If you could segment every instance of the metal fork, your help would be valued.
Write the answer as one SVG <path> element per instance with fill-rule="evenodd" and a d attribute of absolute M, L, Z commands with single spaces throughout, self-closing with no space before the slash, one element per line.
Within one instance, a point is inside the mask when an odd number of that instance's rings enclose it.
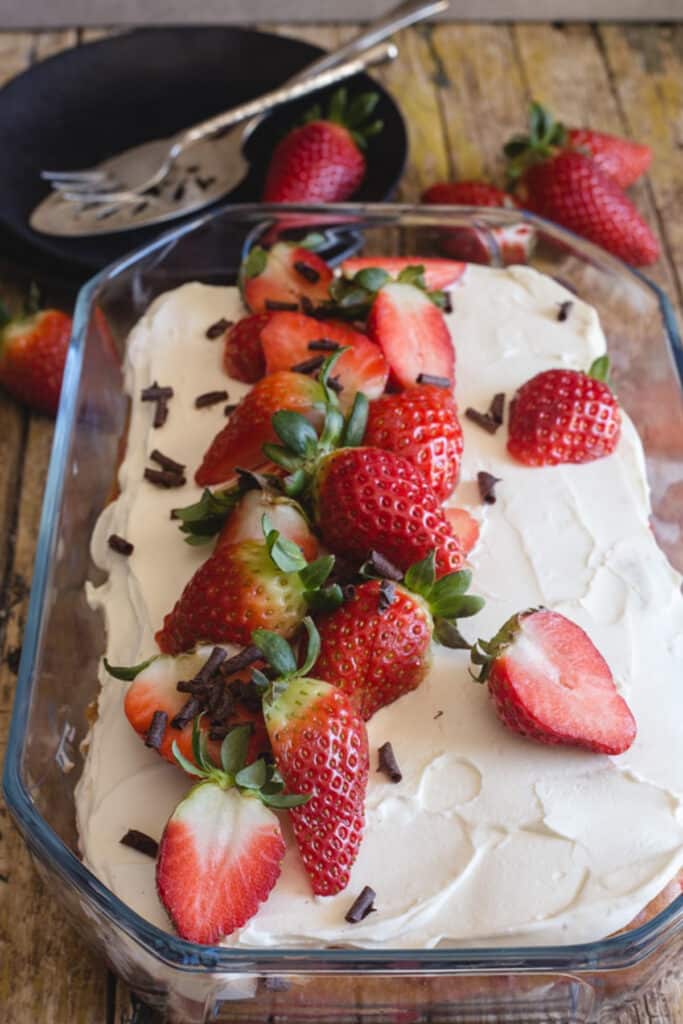
<path fill-rule="evenodd" d="M 143 196 L 148 201 L 154 202 L 157 198 L 149 192 L 159 188 L 168 176 L 178 159 L 187 149 L 208 138 L 215 137 L 227 129 L 272 109 L 348 78 L 368 68 L 396 58 L 398 51 L 393 43 L 382 43 L 369 49 L 350 60 L 300 81 L 288 84 L 267 93 L 256 99 L 240 105 L 183 131 L 173 138 L 167 154 L 155 171 L 137 184 L 129 182 L 118 184 L 106 172 L 93 168 L 74 171 L 44 171 L 40 173 L 64 199 L 82 204 L 106 204 L 139 203 Z"/>

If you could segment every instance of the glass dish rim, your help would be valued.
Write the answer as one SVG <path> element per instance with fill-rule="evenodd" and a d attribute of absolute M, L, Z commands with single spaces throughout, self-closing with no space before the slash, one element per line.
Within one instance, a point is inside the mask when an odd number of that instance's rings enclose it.
<path fill-rule="evenodd" d="M 21 754 L 29 715 L 35 658 L 39 645 L 56 541 L 58 514 L 62 497 L 66 465 L 74 426 L 83 352 L 93 298 L 101 284 L 215 219 L 225 216 L 248 222 L 291 213 L 331 220 L 351 217 L 362 223 L 395 224 L 406 216 L 418 221 L 410 226 L 444 226 L 453 216 L 471 215 L 480 226 L 525 222 L 579 252 L 583 258 L 611 268 L 616 274 L 627 275 L 651 290 L 656 297 L 679 380 L 683 388 L 683 348 L 673 308 L 665 292 L 640 271 L 630 267 L 593 244 L 526 211 L 484 208 L 377 203 L 361 204 L 344 203 L 321 206 L 290 204 L 226 204 L 170 231 L 111 264 L 90 279 L 79 289 L 43 503 L 28 614 L 4 767 L 3 784 L 4 798 L 30 850 L 54 866 L 58 874 L 97 906 L 98 910 L 146 951 L 174 968 L 201 973 L 343 973 L 361 969 L 369 973 L 544 973 L 570 970 L 581 972 L 628 967 L 654 952 L 660 940 L 683 929 L 683 894 L 653 918 L 637 928 L 594 942 L 562 946 L 451 947 L 446 949 L 359 949 L 264 948 L 203 946 L 182 939 L 151 924 L 121 901 L 87 869 L 39 814 L 21 777 Z"/>

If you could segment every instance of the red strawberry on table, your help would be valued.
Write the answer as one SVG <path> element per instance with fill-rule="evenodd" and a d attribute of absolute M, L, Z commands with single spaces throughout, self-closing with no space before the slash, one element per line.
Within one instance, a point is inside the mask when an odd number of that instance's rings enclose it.
<path fill-rule="evenodd" d="M 616 447 L 620 436 L 621 417 L 617 401 L 604 379 L 607 375 L 608 362 L 605 356 L 594 362 L 587 374 L 576 370 L 558 369 L 545 371 L 528 380 L 517 392 L 510 406 L 508 450 L 518 461 L 534 466 L 589 462 L 611 454 Z"/>
<path fill-rule="evenodd" d="M 625 752 L 635 740 L 636 723 L 625 701 L 618 693 L 609 667 L 586 633 L 577 625 L 559 613 L 540 608 L 519 613 L 510 618 L 489 642 L 479 640 L 472 651 L 472 664 L 479 668 L 478 681 L 487 683 L 499 717 L 512 731 L 546 744 L 565 744 L 582 747 L 594 752 L 615 755 Z"/>
<path fill-rule="evenodd" d="M 347 695 L 337 687 L 308 675 L 318 656 L 319 638 L 313 623 L 308 618 L 305 622 L 309 636 L 308 648 L 304 664 L 299 668 L 289 645 L 277 634 L 263 630 L 254 632 L 253 641 L 279 677 L 268 685 L 263 698 L 264 715 L 275 760 L 288 792 L 311 794 L 307 802 L 290 810 L 294 834 L 315 895 L 334 895 L 346 887 L 361 843 L 364 827 L 364 808 L 369 768 L 368 741 L 363 720 Z"/>
<path fill-rule="evenodd" d="M 378 257 L 353 257 L 343 261 L 341 265 L 342 272 L 346 278 L 352 278 L 361 270 L 378 268 L 383 270 L 394 278 L 398 278 L 401 272 L 410 267 L 421 266 L 424 272 L 424 279 L 426 287 L 429 291 L 438 291 L 449 287 L 459 280 L 466 268 L 464 263 L 448 259 L 416 257 L 410 258 Z"/>
<path fill-rule="evenodd" d="M 262 199 L 266 202 L 309 203 L 341 202 L 353 195 L 365 178 L 366 162 L 363 153 L 368 138 L 381 130 L 381 122 L 368 120 L 379 98 L 377 93 L 362 94 L 347 102 L 347 91 L 342 88 L 334 93 L 325 118 L 318 106 L 306 116 L 305 123 L 289 132 L 274 149 L 268 170 Z"/>
<path fill-rule="evenodd" d="M 317 381 L 303 374 L 281 371 L 259 380 L 232 413 L 227 423 L 216 436 L 204 455 L 202 462 L 195 475 L 196 482 L 202 486 L 227 482 L 234 476 L 237 468 L 253 469 L 266 464 L 262 449 L 264 444 L 276 440 L 271 424 L 273 414 L 279 410 L 289 410 L 304 413 L 316 422 L 319 418 L 313 406 L 323 400 L 323 389 Z"/>
<path fill-rule="evenodd" d="M 199 728 L 194 727 L 195 763 L 186 760 L 177 747 L 174 752 L 179 764 L 201 780 L 175 809 L 164 829 L 157 857 L 156 880 L 159 897 L 182 938 L 208 945 L 214 944 L 244 925 L 267 898 L 279 877 L 285 846 L 278 819 L 268 806 L 291 807 L 306 801 L 306 795 L 284 795 L 271 767 L 263 759 L 245 767 L 247 730 L 239 727 L 228 733 L 221 747 L 220 769 L 210 761 Z"/>
<path fill-rule="evenodd" d="M 304 616 L 310 603 L 323 598 L 319 592 L 334 564 L 333 556 L 325 556 L 312 563 L 307 562 L 298 546 L 280 535 L 264 515 L 262 541 L 246 540 L 231 544 L 218 543 L 212 555 L 193 575 L 155 637 L 163 653 L 176 654 L 190 649 L 200 642 L 247 644 L 254 628 L 265 627 L 274 629 L 285 635 L 292 635 Z M 322 592 L 333 605 L 341 600 L 340 588 L 334 586 Z"/>
<path fill-rule="evenodd" d="M 329 296 L 328 291 L 333 275 L 331 268 L 321 258 L 304 246 L 285 242 L 278 242 L 269 249 L 253 246 L 241 266 L 239 276 L 240 289 L 245 302 L 252 313 L 264 313 L 281 308 L 298 309 L 303 299 L 315 304 L 324 302 Z"/>
<path fill-rule="evenodd" d="M 387 380 L 389 369 L 381 349 L 366 336 L 345 323 L 329 320 L 322 321 L 300 313 L 282 312 L 273 314 L 261 335 L 267 373 L 290 369 L 313 359 L 327 355 L 336 348 L 348 348 L 336 362 L 334 372 L 341 386 L 340 403 L 349 408 L 357 391 L 361 391 L 369 398 L 375 398 L 383 393 Z"/>
<path fill-rule="evenodd" d="M 402 388 L 410 388 L 419 383 L 418 378 L 423 374 L 442 378 L 454 385 L 455 355 L 450 333 L 442 312 L 424 291 L 412 284 L 391 281 L 380 288 L 372 303 L 367 322 L 368 335 L 381 347 L 390 368 L 392 380 Z"/>
<path fill-rule="evenodd" d="M 226 333 L 224 342 L 223 365 L 226 372 L 229 376 L 245 383 L 254 383 L 266 374 L 261 338 L 262 330 L 269 321 L 271 313 L 249 315 L 236 322 Z"/>
<path fill-rule="evenodd" d="M 389 450 L 406 458 L 422 472 L 440 501 L 444 501 L 452 492 L 458 479 L 463 447 L 463 437 L 453 396 L 450 389 L 421 384 L 398 394 L 386 395 L 370 403 L 367 427 L 364 438 L 364 445 Z"/>
<path fill-rule="evenodd" d="M 467 227 L 456 227 L 445 229 L 440 233 L 442 250 L 451 256 L 474 263 L 487 264 L 497 261 L 498 256 L 504 265 L 529 262 L 535 243 L 535 232 L 531 225 L 521 222 L 507 226 L 490 228 L 490 235 L 479 229 Z M 436 183 L 424 191 L 422 201 L 428 204 L 494 207 L 514 209 L 519 205 L 513 195 L 487 182 L 466 180 L 457 182 Z"/>
<path fill-rule="evenodd" d="M 60 311 L 52 309 L 33 312 L 12 320 L 6 310 L 0 307 L 0 383 L 13 397 L 38 411 L 54 416 L 58 407 L 64 366 L 72 328 L 72 318 Z"/>
<path fill-rule="evenodd" d="M 455 619 L 475 614 L 483 605 L 483 599 L 465 593 L 472 575 L 465 570 L 435 580 L 434 552 L 424 560 L 408 570 L 402 583 L 374 580 L 362 583 L 354 588 L 353 596 L 338 609 L 318 620 L 322 649 L 314 668 L 316 675 L 340 687 L 350 696 L 366 721 L 377 711 L 418 686 L 430 668 L 433 637 L 449 646 L 465 646 L 455 626 Z"/>

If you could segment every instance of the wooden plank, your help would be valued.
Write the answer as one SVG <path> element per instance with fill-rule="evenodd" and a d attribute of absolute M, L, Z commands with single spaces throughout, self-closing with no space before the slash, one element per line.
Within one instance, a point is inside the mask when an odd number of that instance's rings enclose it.
<path fill-rule="evenodd" d="M 34 39 L 34 34 L 23 32 L 16 32 L 8 33 L 0 33 L 0 86 L 26 68 L 30 62 L 30 54 Z"/>

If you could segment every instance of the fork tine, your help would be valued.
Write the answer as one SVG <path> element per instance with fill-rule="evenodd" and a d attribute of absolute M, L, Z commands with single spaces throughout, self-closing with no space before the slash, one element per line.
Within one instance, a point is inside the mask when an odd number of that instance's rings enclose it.
<path fill-rule="evenodd" d="M 51 182 L 63 182 L 70 181 L 75 183 L 81 181 L 85 183 L 100 181 L 105 181 L 109 176 L 107 171 L 91 170 L 57 171 L 41 170 L 41 178 Z"/>

